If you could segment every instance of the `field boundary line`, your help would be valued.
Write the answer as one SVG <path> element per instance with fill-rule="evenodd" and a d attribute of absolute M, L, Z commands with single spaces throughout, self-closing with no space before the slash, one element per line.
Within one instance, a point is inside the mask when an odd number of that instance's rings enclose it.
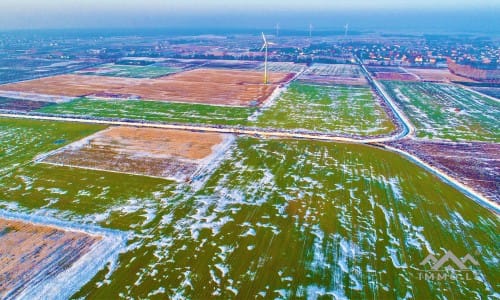
<path fill-rule="evenodd" d="M 452 82 L 451 84 L 466 90 L 475 94 L 479 96 L 485 97 L 498 103 L 500 103 L 500 99 L 498 99 L 489 95 L 484 94 L 469 87 L 461 84 L 455 83 Z"/>
<path fill-rule="evenodd" d="M 308 68 L 304 67 L 301 71 L 296 73 L 294 77 L 287 82 L 283 84 L 283 86 L 278 85 L 271 95 L 256 108 L 258 108 L 252 115 L 247 118 L 247 120 L 252 121 L 257 121 L 264 111 L 274 106 L 279 99 L 288 89 L 291 84 Z"/>
<path fill-rule="evenodd" d="M 142 176 L 151 178 L 160 179 L 182 183 L 183 181 L 177 178 L 171 177 L 164 177 L 145 174 L 120 171 L 91 167 L 82 166 L 69 164 L 56 163 L 43 161 L 38 161 L 35 163 L 39 164 L 54 165 L 52 166 L 65 167 L 74 168 L 88 170 L 113 173 L 118 174 L 120 174 L 138 176 Z"/>
<path fill-rule="evenodd" d="M 479 192 L 471 188 L 460 182 L 451 176 L 447 174 L 438 168 L 431 165 L 422 160 L 416 156 L 405 151 L 389 146 L 385 145 L 381 145 L 383 149 L 396 153 L 398 153 L 412 162 L 428 171 L 439 178 L 444 182 L 449 185 L 453 187 L 482 206 L 492 211 L 498 215 L 500 215 L 500 205 L 490 200 Z"/>
<path fill-rule="evenodd" d="M 130 120 L 124 121 L 101 118 L 84 118 L 72 116 L 56 116 L 25 114 L 0 113 L 0 117 L 49 121 L 74 122 L 80 123 L 93 124 L 136 127 L 169 129 L 195 131 L 211 132 L 233 134 L 241 135 L 260 136 L 273 138 L 306 139 L 324 141 L 330 141 L 362 144 L 389 141 L 394 141 L 394 136 L 370 137 L 351 137 L 329 134 L 330 133 L 300 132 L 286 131 L 282 130 L 251 127 L 218 125 L 210 126 L 191 124 L 180 125 L 180 124 L 157 123 L 140 120 Z"/>
<path fill-rule="evenodd" d="M 407 116 L 387 93 L 383 87 L 378 81 L 373 78 L 363 63 L 360 58 L 356 57 L 356 59 L 363 72 L 367 78 L 370 85 L 379 93 L 382 98 L 388 105 L 396 116 L 397 118 L 403 126 L 403 130 L 399 133 L 392 136 L 392 141 L 414 136 L 416 131 L 415 127 L 413 125 Z"/>
<path fill-rule="evenodd" d="M 40 295 L 51 295 L 46 299 L 66 299 L 70 297 L 86 284 L 100 271 L 105 269 L 108 264 L 112 268 L 117 263 L 119 254 L 126 248 L 126 244 L 130 237 L 130 232 L 104 228 L 99 226 L 83 224 L 75 222 L 61 220 L 51 217 L 41 215 L 10 212 L 2 209 L 0 212 L 0 218 L 28 223 L 37 226 L 41 226 L 50 227 L 65 231 L 77 232 L 92 236 L 100 237 L 102 239 L 90 247 L 89 251 L 77 259 L 68 269 L 64 270 L 48 280 L 44 280 L 35 284 L 27 286 L 16 298 L 23 299 L 45 299 Z"/>
<path fill-rule="evenodd" d="M 150 128 L 178 129 L 183 130 L 228 133 L 261 137 L 293 139 L 303 139 L 346 143 L 376 145 L 381 142 L 394 141 L 394 137 L 376 138 L 360 140 L 356 139 L 323 135 L 292 133 L 273 131 L 263 131 L 234 128 L 225 128 L 207 127 L 188 125 L 179 125 L 161 124 L 138 122 L 111 121 L 96 119 L 66 118 L 64 117 L 38 116 L 26 114 L 10 114 L 0 113 L 0 117 L 54 121 L 73 122 L 96 124 L 143 127 Z M 408 158 L 418 165 L 426 169 L 437 176 L 450 185 L 456 188 L 470 198 L 480 204 L 500 214 L 500 206 L 487 199 L 485 196 L 464 185 L 440 170 L 429 165 L 413 155 L 401 150 L 390 147 L 383 144 L 381 147 L 390 151 L 396 152 Z"/>

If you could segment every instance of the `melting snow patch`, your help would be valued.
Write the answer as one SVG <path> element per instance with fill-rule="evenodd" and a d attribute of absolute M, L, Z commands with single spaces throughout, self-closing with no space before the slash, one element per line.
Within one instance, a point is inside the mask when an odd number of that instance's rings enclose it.
<path fill-rule="evenodd" d="M 85 284 L 93 278 L 96 273 L 107 265 L 111 266 L 110 272 L 112 272 L 118 258 L 119 253 L 125 249 L 125 245 L 128 238 L 128 233 L 124 232 L 63 221 L 48 217 L 31 214 L 30 215 L 0 211 L 0 217 L 6 219 L 18 220 L 43 226 L 51 226 L 63 229 L 101 237 L 101 240 L 92 245 L 89 251 L 81 257 L 67 269 L 47 280 L 42 280 L 25 288 L 19 295 L 19 299 L 67 299 L 81 288 Z"/>
<path fill-rule="evenodd" d="M 256 231 L 252 228 L 249 228 L 246 232 L 240 235 L 242 237 L 250 236 L 254 236 L 256 235 Z"/>
<path fill-rule="evenodd" d="M 398 249 L 387 246 L 386 249 L 390 256 L 392 262 L 395 268 L 401 269 L 405 269 L 407 268 L 407 264 L 405 263 L 401 263 L 399 260 L 398 253 Z"/>

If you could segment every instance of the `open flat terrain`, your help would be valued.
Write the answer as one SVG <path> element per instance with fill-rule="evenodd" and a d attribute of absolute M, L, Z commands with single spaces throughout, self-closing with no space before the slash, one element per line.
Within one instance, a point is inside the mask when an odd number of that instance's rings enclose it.
<path fill-rule="evenodd" d="M 409 162 L 393 154 L 363 146 L 320 143 L 305 141 L 260 141 L 244 138 L 238 141 L 238 146 L 216 172 L 201 191 L 176 203 L 169 203 L 168 216 L 160 221 L 154 235 L 163 235 L 162 239 L 151 237 L 142 242 L 153 247 L 149 252 L 155 256 L 143 262 L 149 266 L 134 274 L 132 265 L 126 265 L 116 271 L 111 284 L 100 289 L 84 290 L 79 294 L 94 297 L 111 296 L 119 290 L 125 295 L 147 297 L 157 292 L 166 297 L 202 298 L 206 297 L 245 298 L 257 295 L 264 297 L 370 297 L 391 298 L 400 297 L 427 298 L 434 294 L 450 296 L 459 291 L 466 296 L 494 294 L 491 284 L 496 275 L 494 243 L 496 216 Z M 482 280 L 461 280 L 431 285 L 418 279 L 419 264 L 430 251 L 441 255 L 441 248 L 448 247 L 463 255 L 476 249 L 474 245 L 481 245 L 481 266 L 475 269 Z M 121 287 L 140 279 L 141 285 L 127 290 Z M 145 257 L 138 251 L 130 257 Z M 459 231 L 464 238 L 456 240 Z"/>
<path fill-rule="evenodd" d="M 30 223 L 0 218 L 0 296 L 4 299 L 18 297 L 25 289 L 33 287 L 50 280 L 73 265 L 81 256 L 87 253 L 94 244 L 102 238 L 81 232 L 69 231 L 48 226 L 36 225 Z"/>
<path fill-rule="evenodd" d="M 471 87 L 472 89 L 476 91 L 484 94 L 495 98 L 500 100 L 500 87 Z"/>
<path fill-rule="evenodd" d="M 87 96 L 94 96 L 106 98 L 138 98 L 148 100 L 183 102 L 235 106 L 244 106 L 255 105 L 266 100 L 278 85 L 291 79 L 293 75 L 289 73 L 270 73 L 270 85 L 263 85 L 262 72 L 206 69 L 196 69 L 165 77 L 154 79 L 144 79 L 78 75 L 62 75 L 0 86 L 0 90 L 7 91 L 16 91 L 49 95 L 56 95 L 76 97 Z"/>
<path fill-rule="evenodd" d="M 149 128 L 119 127 L 112 127 L 84 139 L 66 146 L 42 158 L 42 162 L 65 166 L 69 166 L 149 176 L 176 179 L 182 181 L 188 179 L 198 170 L 209 163 L 212 158 L 227 145 L 229 137 L 221 134 L 213 133 L 202 133 L 174 130 L 169 130 Z"/>
<path fill-rule="evenodd" d="M 67 123 L 55 123 L 25 120 L 9 119 L 0 118 L 0 153 L 3 153 L 0 157 L 0 176 L 8 176 L 9 172 L 26 164 L 31 163 L 35 155 L 54 150 L 105 128 L 105 126 Z M 32 149 L 37 152 L 27 150 Z"/>
<path fill-rule="evenodd" d="M 335 84 L 358 85 L 368 85 L 367 81 L 358 65 L 342 64 L 325 64 L 315 63 L 304 71 L 298 79 L 300 82 L 316 84 Z"/>
<path fill-rule="evenodd" d="M 274 128 L 312 130 L 337 133 L 341 135 L 370 136 L 388 134 L 397 129 L 386 112 L 381 101 L 368 87 L 339 85 L 334 86 L 316 85 L 311 85 L 299 83 L 293 83 L 276 101 L 271 107 L 265 109 L 256 122 L 256 126 Z"/>
<path fill-rule="evenodd" d="M 114 64 L 106 64 L 86 69 L 75 72 L 76 74 L 85 75 L 94 75 L 116 77 L 146 78 L 153 78 L 160 77 L 174 73 L 182 71 L 182 68 L 174 68 L 162 66 L 153 65 L 139 66 L 132 65 Z"/>
<path fill-rule="evenodd" d="M 85 96 L 106 91 L 118 90 L 124 87 L 131 86 L 137 84 L 142 81 L 137 79 L 127 78 L 119 78 L 95 76 L 71 75 L 59 75 L 57 76 L 49 77 L 16 83 L 3 85 L 0 85 L 0 90 L 5 91 L 12 91 L 33 93 L 45 95 L 57 95 L 73 97 Z"/>
<path fill-rule="evenodd" d="M 48 106 L 41 108 L 36 112 L 56 114 L 97 117 L 120 118 L 153 121 L 180 123 L 217 124 L 228 125 L 242 125 L 246 124 L 250 115 L 255 112 L 256 108 L 252 107 L 233 107 L 210 105 L 198 104 L 178 103 L 155 101 L 115 100 L 104 100 L 80 98 L 73 101 L 56 105 Z"/>
<path fill-rule="evenodd" d="M 405 68 L 406 72 L 416 75 L 420 81 L 437 82 L 474 82 L 473 80 L 460 76 L 456 75 L 452 73 L 447 69 L 434 69 L 412 68 Z"/>
<path fill-rule="evenodd" d="M 17 55 L 12 56 L 2 53 L 0 60 L 0 84 L 5 83 L 31 79 L 37 77 L 42 77 L 66 73 L 96 64 L 92 60 L 88 61 L 84 60 L 73 60 L 53 58 L 37 58 L 33 59 L 32 57 L 22 55 L 17 57 Z"/>
<path fill-rule="evenodd" d="M 198 68 L 203 66 L 208 62 L 207 60 L 197 59 L 179 59 L 165 58 L 167 59 L 163 59 L 160 61 L 155 63 L 156 66 L 160 66 L 177 69 L 189 69 Z"/>
<path fill-rule="evenodd" d="M 268 62 L 268 70 L 269 72 L 288 73 L 297 73 L 307 68 L 308 67 L 304 64 L 289 62 Z M 264 69 L 264 64 L 260 64 L 257 68 L 258 70 L 263 71 Z"/>
<path fill-rule="evenodd" d="M 117 262 L 98 274 L 73 297 L 91 298 L 210 298 L 247 298 L 252 296 L 289 298 L 294 297 L 405 298 L 427 299 L 437 294 L 450 298 L 457 294 L 466 298 L 487 297 L 495 294 L 494 284 L 499 275 L 496 260 L 497 216 L 464 196 L 429 173 L 396 154 L 367 146 L 290 140 L 259 140 L 240 137 L 225 156 L 225 160 L 200 189 L 193 190 L 190 186 L 149 177 L 32 163 L 35 156 L 56 148 L 62 134 L 84 125 L 80 124 L 9 120 L 2 127 L 1 144 L 23 145 L 23 152 L 8 153 L 9 160 L 0 159 L 1 166 L 9 165 L 10 173 L 0 179 L 0 208 L 68 219 L 128 231 L 128 246 Z M 428 254 L 443 255 L 443 249 L 451 250 L 460 257 L 470 252 L 479 262 L 479 266 L 470 266 L 477 276 L 472 280 L 437 281 L 432 285 L 418 279 L 419 264 Z M 70 142 L 78 140 L 83 133 L 75 132 L 66 139 Z M 103 129 L 88 125 L 93 132 Z"/>
<path fill-rule="evenodd" d="M 493 143 L 457 143 L 402 140 L 403 141 L 392 142 L 388 144 L 412 154 L 432 165 L 444 171 L 451 176 L 464 184 L 473 188 L 495 202 L 500 203 L 500 145 Z"/>
<path fill-rule="evenodd" d="M 190 82 L 217 83 L 227 85 L 240 85 L 259 84 L 263 83 L 263 72 L 250 71 L 232 70 L 206 69 L 202 68 L 175 74 L 170 77 L 171 80 Z M 281 84 L 290 80 L 294 76 L 288 72 L 270 72 L 268 80 L 271 85 Z"/>
<path fill-rule="evenodd" d="M 221 69 L 240 70 L 256 70 L 264 64 L 262 62 L 254 61 L 229 60 L 215 60 L 209 59 L 211 60 L 205 60 L 199 65 L 205 68 Z"/>
<path fill-rule="evenodd" d="M 142 1 L 135 9 L 123 0 L 108 14 L 72 21 L 111 25 L 104 29 L 0 30 L 0 300 L 226 299 L 389 300 L 500 300 L 500 118 L 498 54 L 500 39 L 480 31 L 481 23 L 468 28 L 471 34 L 449 31 L 461 24 L 444 24 L 451 16 L 422 9 L 423 3 L 406 4 L 421 7 L 407 16 L 425 13 L 443 26 L 432 32 L 419 32 L 400 14 L 400 29 L 383 26 L 397 21 L 364 15 L 363 20 L 373 31 L 360 30 L 360 23 L 344 27 L 318 4 L 310 29 L 291 26 L 305 18 L 285 18 L 285 10 L 263 12 L 260 18 L 276 14 L 288 20 L 269 20 L 263 31 L 241 25 L 250 24 L 247 13 L 233 15 L 234 27 L 218 21 L 203 29 L 202 1 L 198 1 L 190 20 L 186 3 L 167 3 L 181 9 L 163 22 L 192 21 L 190 28 L 158 28 L 159 11 L 152 12 L 149 1 Z M 225 1 L 223 10 L 212 7 L 213 17 L 223 17 L 236 1 Z M 441 68 L 446 64 L 457 73 L 466 73 L 483 81 L 470 81 Z M 43 20 L 12 17 L 13 21 L 35 26 Z M 64 6 L 48 4 L 40 13 L 64 11 Z M 268 62 L 270 83 L 264 83 L 264 61 Z M 364 12 L 385 6 L 374 0 Z M 315 4 L 310 0 L 303 13 L 311 15 Z M 150 28 L 134 28 L 137 22 L 151 24 Z M 268 42 L 267 57 L 260 47 Z M 126 26 L 110 26 L 126 19 Z M 149 9 L 142 19 L 134 18 Z M 122 15 L 126 8 L 135 14 Z"/>
<path fill-rule="evenodd" d="M 409 117 L 417 130 L 417 137 L 432 139 L 441 139 L 457 141 L 475 141 L 500 142 L 500 129 L 498 121 L 500 117 L 500 103 L 489 98 L 481 96 L 458 86 L 447 84 L 425 83 L 415 83 L 384 81 L 383 83 L 390 94 Z"/>
<path fill-rule="evenodd" d="M 376 79 L 381 80 L 389 80 L 406 81 L 410 81 L 415 82 L 420 80 L 415 74 L 410 73 L 403 68 L 399 67 L 387 67 L 371 66 L 367 66 L 368 69 Z"/>
<path fill-rule="evenodd" d="M 39 109 L 47 106 L 54 105 L 54 103 L 41 101 L 37 101 L 23 100 L 8 98 L 0 97 L 0 109 L 4 110 L 23 111 L 31 111 Z"/>

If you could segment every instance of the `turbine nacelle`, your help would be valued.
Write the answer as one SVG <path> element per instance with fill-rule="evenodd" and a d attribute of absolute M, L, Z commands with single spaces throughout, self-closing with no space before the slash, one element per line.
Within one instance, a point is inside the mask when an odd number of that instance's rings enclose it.
<path fill-rule="evenodd" d="M 262 37 L 264 42 L 262 48 L 260 49 L 260 53 L 261 52 L 268 48 L 268 46 L 276 45 L 275 43 L 269 42 L 268 42 L 266 37 L 265 37 L 264 33 L 262 33 Z"/>

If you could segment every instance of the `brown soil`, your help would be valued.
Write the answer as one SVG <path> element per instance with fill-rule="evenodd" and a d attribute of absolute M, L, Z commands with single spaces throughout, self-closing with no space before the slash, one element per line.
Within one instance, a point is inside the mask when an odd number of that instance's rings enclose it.
<path fill-rule="evenodd" d="M 412 74 L 405 73 L 391 72 L 375 72 L 375 77 L 380 80 L 388 80 L 407 81 L 419 81 L 417 77 Z"/>
<path fill-rule="evenodd" d="M 184 158 L 193 160 L 202 159 L 208 156 L 212 153 L 212 147 L 222 142 L 223 138 L 221 134 L 215 133 L 204 133 L 179 130 L 173 130 L 149 128 L 121 127 L 113 127 L 100 133 L 92 140 L 92 144 L 111 147 L 120 152 L 128 152 L 132 154 L 144 153 L 156 157 L 171 157 Z"/>
<path fill-rule="evenodd" d="M 145 79 L 74 75 L 63 75 L 4 85 L 0 85 L 0 90 L 25 92 L 52 95 L 76 97 L 84 96 L 117 95 L 117 98 L 130 97 L 137 97 L 147 100 L 172 101 L 223 105 L 246 106 L 251 105 L 253 101 L 260 103 L 266 100 L 278 85 L 291 79 L 292 75 L 288 73 L 281 73 L 271 72 L 270 77 L 271 84 L 266 85 L 262 83 L 263 72 L 226 70 L 197 69 L 155 79 Z"/>
<path fill-rule="evenodd" d="M 128 86 L 134 85 L 138 83 L 138 79 L 119 78 L 96 76 L 68 75 L 60 75 L 56 76 L 43 78 L 22 82 L 3 85 L 0 85 L 0 90 L 25 92 L 30 93 L 76 97 L 90 95 L 102 91 L 118 89 Z"/>
<path fill-rule="evenodd" d="M 175 74 L 168 77 L 168 79 L 176 81 L 203 82 L 227 84 L 236 84 L 240 85 L 247 84 L 263 84 L 263 72 L 253 71 L 231 70 L 209 69 L 204 69 L 202 68 Z M 287 79 L 289 73 L 269 72 L 269 84 L 277 84 L 284 83 Z"/>
<path fill-rule="evenodd" d="M 67 150 L 45 159 L 44 162 L 60 165 L 70 166 L 100 170 L 151 176 L 164 178 L 177 177 L 187 178 L 197 170 L 198 166 L 197 164 L 170 158 L 147 157 L 147 156 L 136 157 L 122 153 L 118 153 L 109 148 L 93 147 L 91 148 L 83 148 L 76 150 Z"/>
<path fill-rule="evenodd" d="M 80 232 L 72 232 L 48 226 L 35 225 L 30 223 L 4 219 L 0 219 L 0 298 L 15 298 L 25 287 L 36 284 L 55 276 L 68 268 L 82 256 L 89 251 L 92 245 L 101 239 L 97 236 L 93 236 Z"/>
<path fill-rule="evenodd" d="M 197 170 L 201 163 L 200 160 L 212 155 L 212 148 L 223 141 L 223 135 L 216 133 L 202 133 L 185 131 L 148 128 L 122 127 L 112 127 L 97 134 L 84 141 L 80 141 L 70 145 L 63 150 L 45 159 L 44 162 L 81 167 L 151 176 L 170 178 L 188 178 Z"/>
<path fill-rule="evenodd" d="M 340 77 L 326 76 L 308 75 L 304 75 L 299 77 L 298 81 L 303 83 L 320 84 L 330 85 L 334 84 L 347 85 L 364 86 L 368 86 L 368 81 L 364 77 L 354 78 Z"/>
<path fill-rule="evenodd" d="M 410 68 L 406 68 L 407 71 L 416 75 L 421 78 L 422 81 L 441 82 L 448 82 L 452 81 L 463 82 L 474 82 L 473 80 L 460 76 L 453 74 L 447 69 L 428 69 Z"/>
<path fill-rule="evenodd" d="M 31 111 L 36 110 L 49 105 L 54 105 L 54 103 L 38 101 L 23 100 L 19 100 L 13 99 L 11 100 L 7 100 L 3 102 L 0 101 L 0 109 L 8 110 L 23 111 Z"/>
<path fill-rule="evenodd" d="M 459 181 L 469 186 L 482 193 L 494 201 L 500 204 L 500 145 L 496 144 L 482 143 L 452 143 L 406 140 L 396 142 L 388 143 L 392 146 L 406 151 L 416 156 L 430 164 L 442 170 Z"/>

